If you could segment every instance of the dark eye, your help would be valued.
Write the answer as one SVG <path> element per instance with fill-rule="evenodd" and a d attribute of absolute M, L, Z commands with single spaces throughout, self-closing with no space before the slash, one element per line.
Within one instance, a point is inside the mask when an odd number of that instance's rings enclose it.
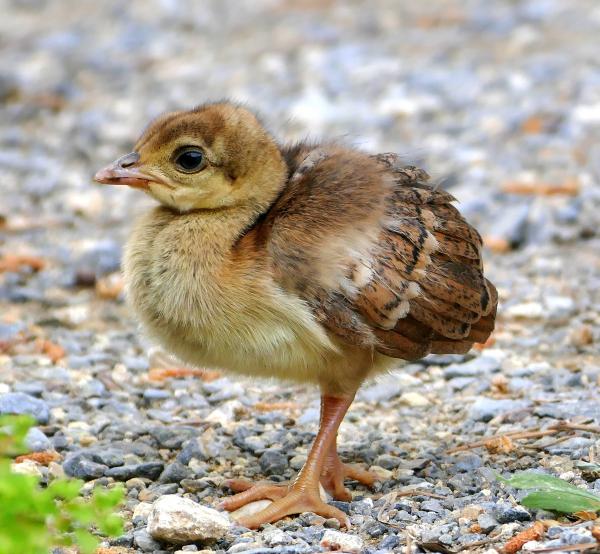
<path fill-rule="evenodd" d="M 187 148 L 177 154 L 175 158 L 175 164 L 179 170 L 188 173 L 192 173 L 203 169 L 205 162 L 204 154 L 199 148 Z"/>

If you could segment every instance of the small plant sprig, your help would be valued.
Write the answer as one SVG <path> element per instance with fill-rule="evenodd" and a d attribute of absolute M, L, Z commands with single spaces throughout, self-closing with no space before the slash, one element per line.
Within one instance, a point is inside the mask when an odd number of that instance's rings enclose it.
<path fill-rule="evenodd" d="M 79 495 L 84 481 L 69 479 L 57 479 L 49 483 L 47 487 L 40 486 L 38 477 L 16 473 L 11 470 L 11 458 L 26 451 L 24 438 L 34 422 L 29 416 L 0 416 L 0 554 L 12 554 L 25 551 L 29 554 L 48 554 L 54 546 L 77 546 L 81 554 L 93 554 L 100 540 L 90 531 L 94 529 L 105 536 L 120 536 L 123 532 L 123 521 L 114 511 L 122 503 L 124 495 L 121 486 L 111 489 L 95 488 L 87 500 Z"/>

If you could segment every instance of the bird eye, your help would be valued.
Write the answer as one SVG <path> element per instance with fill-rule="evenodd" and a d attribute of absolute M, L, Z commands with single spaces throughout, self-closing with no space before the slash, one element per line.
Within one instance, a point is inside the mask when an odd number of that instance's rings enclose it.
<path fill-rule="evenodd" d="M 177 154 L 175 158 L 175 164 L 180 171 L 187 173 L 194 173 L 204 168 L 205 164 L 205 160 L 203 152 L 197 148 L 187 148 Z"/>

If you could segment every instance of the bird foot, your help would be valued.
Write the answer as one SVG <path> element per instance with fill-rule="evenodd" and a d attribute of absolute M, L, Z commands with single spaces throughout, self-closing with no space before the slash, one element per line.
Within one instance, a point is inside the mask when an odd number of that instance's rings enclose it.
<path fill-rule="evenodd" d="M 251 502 L 264 499 L 273 500 L 272 504 L 256 514 L 239 518 L 237 523 L 251 529 L 255 529 L 264 524 L 273 522 L 290 515 L 306 512 L 311 512 L 326 518 L 334 518 L 338 520 L 341 526 L 349 527 L 348 517 L 340 510 L 327 504 L 320 498 L 318 487 L 311 487 L 299 481 L 291 485 L 260 483 L 255 485 L 243 480 L 232 480 L 226 483 L 236 494 L 222 501 L 219 507 L 229 511 L 235 510 Z"/>
<path fill-rule="evenodd" d="M 350 492 L 344 485 L 344 480 L 349 479 L 354 480 L 368 487 L 372 487 L 379 478 L 375 473 L 353 466 L 343 463 L 335 452 L 334 456 L 329 457 L 321 475 L 320 481 L 325 490 L 336 500 L 344 501 L 348 502 L 352 500 L 352 496 Z"/>
<path fill-rule="evenodd" d="M 288 483 L 280 484 L 265 482 L 255 484 L 250 481 L 243 479 L 232 479 L 223 483 L 236 494 L 223 500 L 218 507 L 230 511 L 234 511 L 245 505 L 255 501 L 267 499 L 273 501 L 283 497 L 289 489 Z"/>

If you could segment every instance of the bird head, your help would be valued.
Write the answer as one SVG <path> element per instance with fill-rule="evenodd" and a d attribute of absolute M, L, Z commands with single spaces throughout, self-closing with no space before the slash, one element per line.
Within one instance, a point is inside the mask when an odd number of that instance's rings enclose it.
<path fill-rule="evenodd" d="M 126 185 L 143 190 L 163 204 L 180 212 L 202 209 L 217 209 L 246 206 L 261 209 L 268 205 L 283 185 L 287 170 L 277 144 L 252 113 L 245 108 L 228 103 L 211 103 L 190 110 L 167 113 L 151 122 L 137 142 L 133 152 L 123 156 L 96 173 L 94 179 L 100 183 Z"/>

